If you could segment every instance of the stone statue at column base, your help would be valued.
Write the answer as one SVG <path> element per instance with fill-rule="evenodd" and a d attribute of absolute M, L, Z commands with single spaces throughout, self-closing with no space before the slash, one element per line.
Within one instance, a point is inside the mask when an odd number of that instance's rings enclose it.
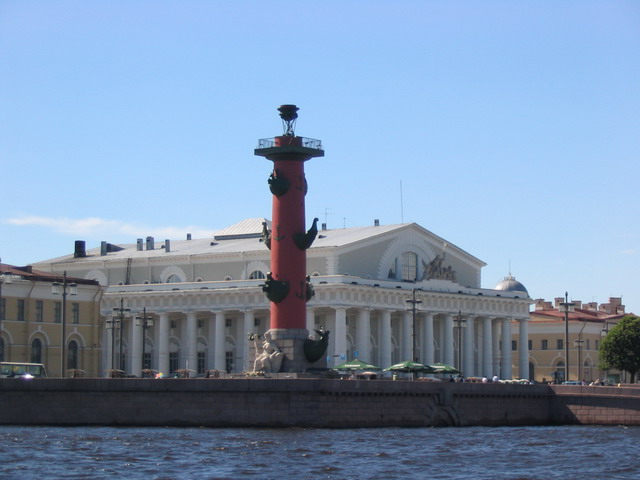
<path fill-rule="evenodd" d="M 258 345 L 258 335 L 253 335 L 253 338 L 256 354 L 253 371 L 255 372 L 274 373 L 278 373 L 280 370 L 284 359 L 284 355 L 276 343 L 271 339 L 270 332 L 266 331 L 264 335 L 264 341 L 261 348 Z"/>

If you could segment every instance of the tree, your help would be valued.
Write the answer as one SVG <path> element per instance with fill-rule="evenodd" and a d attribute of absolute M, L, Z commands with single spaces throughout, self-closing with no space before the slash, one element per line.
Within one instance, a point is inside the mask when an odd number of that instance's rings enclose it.
<path fill-rule="evenodd" d="M 603 369 L 615 369 L 627 371 L 630 375 L 630 382 L 634 383 L 636 373 L 640 370 L 640 317 L 633 315 L 626 315 L 620 322 L 611 329 L 601 343 L 599 351 L 600 367 Z"/>

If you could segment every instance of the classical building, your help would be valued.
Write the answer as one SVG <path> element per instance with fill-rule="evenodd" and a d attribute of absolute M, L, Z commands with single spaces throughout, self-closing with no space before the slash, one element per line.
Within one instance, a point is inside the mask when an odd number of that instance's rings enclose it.
<path fill-rule="evenodd" d="M 70 371 L 81 371 L 87 375 L 95 376 L 100 374 L 100 356 L 101 330 L 99 306 L 102 289 L 98 282 L 81 278 L 66 278 L 66 292 L 62 292 L 66 277 L 58 274 L 38 271 L 29 266 L 21 267 L 0 263 L 0 361 L 44 363 L 50 376 L 60 376 L 63 370 L 62 346 L 63 330 L 65 339 L 64 372 L 68 376 Z M 63 314 L 63 303 L 66 307 Z"/>
<path fill-rule="evenodd" d="M 535 300 L 535 310 L 530 313 L 529 331 L 528 339 L 523 342 L 516 333 L 513 339 L 514 360 L 522 352 L 527 352 L 529 357 L 528 377 L 540 382 L 549 381 L 585 381 L 589 383 L 594 380 L 608 377 L 611 382 L 620 382 L 620 372 L 616 371 L 603 372 L 598 367 L 598 352 L 601 339 L 625 314 L 625 307 L 621 298 L 611 297 L 608 302 L 599 305 L 595 302 L 584 303 L 576 299 L 566 303 L 564 297 L 554 298 L 554 303 L 539 299 Z M 569 378 L 565 380 L 565 370 L 567 363 L 566 350 L 569 346 Z M 565 342 L 568 325 L 568 344 Z M 520 376 L 519 369 L 514 372 Z M 567 313 L 568 322 L 564 321 Z"/>
<path fill-rule="evenodd" d="M 384 367 L 414 357 L 425 363 L 442 362 L 460 367 L 466 376 L 512 377 L 511 342 L 514 327 L 521 339 L 528 337 L 530 299 L 526 289 L 481 288 L 481 260 L 414 223 L 383 226 L 376 220 L 372 226 L 328 230 L 323 224 L 312 247 L 307 250 L 307 269 L 315 294 L 306 305 L 306 329 L 331 331 L 326 363 L 330 366 L 355 357 Z M 247 219 L 208 238 L 158 242 L 151 237 L 124 246 L 103 242 L 99 249 L 85 250 L 83 242 L 76 242 L 75 253 L 33 265 L 39 269 L 97 281 L 105 288 L 100 307 L 106 328 L 101 331 L 102 370 L 117 366 L 137 377 L 146 367 L 166 373 L 185 368 L 201 374 L 210 369 L 231 372 L 252 370 L 252 334 L 262 334 L 270 328 L 268 300 L 261 289 L 269 269 L 270 254 L 262 237 L 264 219 Z M 515 359 L 515 367 L 529 364 L 528 354 Z"/>

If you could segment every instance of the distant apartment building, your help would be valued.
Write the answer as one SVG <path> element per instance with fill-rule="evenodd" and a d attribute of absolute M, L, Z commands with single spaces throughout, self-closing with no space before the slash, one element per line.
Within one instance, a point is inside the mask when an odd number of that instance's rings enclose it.
<path fill-rule="evenodd" d="M 0 361 L 13 362 L 44 363 L 49 376 L 59 377 L 63 373 L 67 376 L 80 374 L 94 376 L 99 375 L 100 343 L 100 318 L 99 303 L 102 289 L 97 281 L 67 277 L 66 302 L 63 302 L 63 276 L 34 270 L 31 266 L 21 267 L 0 263 Z M 62 344 L 65 349 L 64 368 L 62 364 Z M 63 303 L 67 305 L 63 316 Z M 62 340 L 64 318 L 64 343 Z"/>
<path fill-rule="evenodd" d="M 521 377 L 525 377 L 541 382 L 585 381 L 589 383 L 598 378 L 602 379 L 606 377 L 615 382 L 623 380 L 619 371 L 602 371 L 599 367 L 598 350 L 602 339 L 613 326 L 625 316 L 625 308 L 620 297 L 609 298 L 609 302 L 598 305 L 597 302 L 584 303 L 578 300 L 570 300 L 571 306 L 564 306 L 565 298 L 559 297 L 552 302 L 541 299 L 535 300 L 534 309 L 530 314 L 528 341 L 523 346 L 516 332 L 513 338 L 513 351 L 514 365 L 518 365 L 517 359 L 523 348 L 529 351 L 529 371 L 525 376 L 516 368 L 516 374 Z M 566 309 L 568 318 L 569 378 L 565 378 L 566 354 L 566 343 L 565 313 Z"/>

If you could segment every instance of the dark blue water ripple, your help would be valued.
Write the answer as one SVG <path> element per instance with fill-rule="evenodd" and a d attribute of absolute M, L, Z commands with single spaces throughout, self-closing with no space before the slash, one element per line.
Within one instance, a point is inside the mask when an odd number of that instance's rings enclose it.
<path fill-rule="evenodd" d="M 612 427 L 542 427 L 379 429 L 328 430 L 324 429 L 251 429 L 63 427 L 0 427 L 0 479 L 30 479 L 53 478 L 78 479 L 125 478 L 129 480 L 146 479 L 243 479 L 247 478 L 312 479 L 498 479 L 520 480 L 575 479 L 624 479 L 639 478 L 634 448 L 640 440 L 640 428 Z"/>

